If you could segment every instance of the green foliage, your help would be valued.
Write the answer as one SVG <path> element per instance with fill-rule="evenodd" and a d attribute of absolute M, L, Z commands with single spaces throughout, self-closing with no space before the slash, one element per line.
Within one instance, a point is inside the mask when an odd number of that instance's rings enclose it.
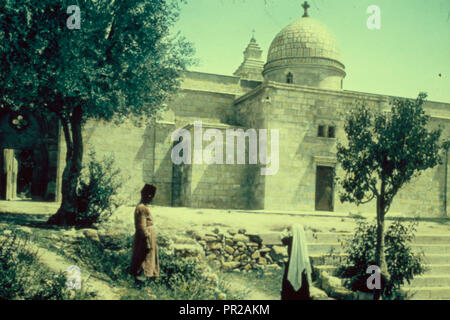
<path fill-rule="evenodd" d="M 0 109 L 18 112 L 49 115 L 58 120 L 62 126 L 67 149 L 61 189 L 62 201 L 58 214 L 49 219 L 49 224 L 74 225 L 76 213 L 76 204 L 73 198 L 80 174 L 83 151 L 82 125 L 89 119 L 122 122 L 130 118 L 136 125 L 146 123 L 162 109 L 169 96 L 178 90 L 182 73 L 192 61 L 193 48 L 180 34 L 172 35 L 170 31 L 178 17 L 180 0 L 61 0 L 1 0 L 0 5 L 0 101 Z M 70 30 L 66 24 L 69 17 L 67 10 L 70 5 L 77 5 L 81 13 L 81 29 Z"/>
<path fill-rule="evenodd" d="M 114 167 L 114 156 L 105 157 L 100 161 L 96 159 L 95 152 L 91 152 L 89 161 L 82 174 L 77 190 L 78 208 L 78 213 L 76 219 L 76 225 L 83 227 L 89 227 L 94 223 L 98 223 L 106 221 L 113 213 L 123 203 L 119 196 L 118 192 L 122 185 L 120 170 Z"/>
<path fill-rule="evenodd" d="M 74 299 L 78 300 L 91 298 L 94 295 L 83 290 L 69 290 L 66 284 L 67 278 L 63 272 L 58 273 L 52 272 L 39 263 L 37 250 L 31 252 L 29 240 L 21 237 L 19 233 L 14 232 L 9 235 L 0 237 L 0 300 L 61 300 Z"/>
<path fill-rule="evenodd" d="M 385 238 L 385 252 L 388 271 L 391 277 L 384 289 L 383 296 L 385 299 L 402 298 L 401 286 L 411 281 L 416 276 L 424 273 L 425 269 L 423 261 L 422 255 L 414 254 L 409 244 L 413 241 L 417 223 L 403 224 L 399 221 L 396 221 L 387 228 Z M 346 243 L 344 249 L 347 255 L 343 260 L 338 269 L 337 274 L 342 277 L 348 279 L 347 283 L 350 288 L 354 287 L 357 282 L 362 281 L 362 285 L 365 285 L 368 274 L 365 272 L 370 265 L 375 265 L 376 237 L 376 225 L 363 222 L 359 222 L 356 228 L 354 236 L 350 241 Z"/>
<path fill-rule="evenodd" d="M 0 69 L 0 105 L 53 113 L 63 120 L 69 119 L 75 107 L 82 106 L 84 119 L 89 118 L 120 121 L 133 115 L 139 118 L 152 115 L 178 87 L 180 73 L 191 63 L 192 47 L 182 36 L 170 34 L 170 29 L 178 18 L 180 0 L 136 0 L 122 1 L 100 0 L 5 0 L 0 3 L 0 56 L 2 63 Z M 68 7 L 75 4 L 79 6 L 81 13 L 81 30 L 68 30 L 66 23 L 69 16 L 66 12 Z"/>
<path fill-rule="evenodd" d="M 352 110 L 344 127 L 347 137 L 348 145 L 337 144 L 337 158 L 345 172 L 345 177 L 339 181 L 345 191 L 339 195 L 342 202 L 347 201 L 359 204 L 370 201 L 374 198 L 383 198 L 383 215 L 387 212 L 393 199 L 402 186 L 423 171 L 439 164 L 441 160 L 439 152 L 442 147 L 438 142 L 441 134 L 441 129 L 433 130 L 426 129 L 430 118 L 422 108 L 427 94 L 421 93 L 416 100 L 402 99 L 395 99 L 391 102 L 392 106 L 390 112 L 374 112 L 369 108 L 363 105 Z"/>
<path fill-rule="evenodd" d="M 131 260 L 133 236 L 119 238 L 113 245 L 102 242 L 96 242 L 89 239 L 84 239 L 78 244 L 70 255 L 77 263 L 106 276 L 111 280 L 129 288 L 122 296 L 122 299 L 159 299 L 166 300 L 178 299 L 195 300 L 202 299 L 206 300 L 215 299 L 218 292 L 228 292 L 227 284 L 220 280 L 215 284 L 205 276 L 205 263 L 194 258 L 181 258 L 175 255 L 168 249 L 164 247 L 159 247 L 160 277 L 154 280 L 148 281 L 136 287 L 134 279 L 129 273 L 129 268 Z M 232 297 L 231 293 L 226 295 Z"/>
<path fill-rule="evenodd" d="M 128 270 L 131 261 L 131 257 L 133 237 L 125 237 L 117 240 L 114 246 L 108 245 L 103 242 L 98 242 L 85 238 L 81 239 L 79 243 L 73 248 L 70 257 L 75 260 L 76 263 L 82 264 L 92 270 L 105 275 L 110 279 L 114 281 L 122 281 L 128 282 L 132 280 Z"/>

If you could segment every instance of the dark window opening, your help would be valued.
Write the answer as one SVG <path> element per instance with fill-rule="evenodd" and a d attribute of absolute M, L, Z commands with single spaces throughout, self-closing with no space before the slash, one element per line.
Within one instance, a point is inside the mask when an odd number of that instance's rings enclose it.
<path fill-rule="evenodd" d="M 328 137 L 331 138 L 335 138 L 335 127 L 333 126 L 329 126 L 328 129 Z"/>
<path fill-rule="evenodd" d="M 324 137 L 325 135 L 325 126 L 321 125 L 319 125 L 318 128 L 318 136 L 320 137 Z"/>
<path fill-rule="evenodd" d="M 291 84 L 293 83 L 293 77 L 292 73 L 289 72 L 287 75 L 286 79 L 286 83 Z"/>

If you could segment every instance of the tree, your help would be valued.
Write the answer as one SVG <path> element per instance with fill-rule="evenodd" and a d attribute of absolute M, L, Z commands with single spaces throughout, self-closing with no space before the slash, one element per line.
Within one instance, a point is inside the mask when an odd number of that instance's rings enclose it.
<path fill-rule="evenodd" d="M 425 170 L 434 167 L 441 162 L 439 151 L 443 146 L 439 144 L 442 129 L 430 130 L 426 128 L 430 117 L 424 113 L 423 104 L 427 94 L 421 93 L 416 100 L 402 99 L 394 99 L 391 103 L 391 111 L 375 113 L 363 105 L 355 108 L 350 114 L 345 125 L 345 130 L 348 142 L 347 147 L 339 143 L 337 147 L 337 158 L 345 173 L 343 179 L 338 179 L 344 191 L 339 195 L 342 202 L 347 201 L 359 205 L 376 199 L 377 223 L 376 263 L 380 269 L 382 276 L 389 280 L 384 250 L 384 219 L 398 191 L 414 177 L 418 176 Z"/>
<path fill-rule="evenodd" d="M 77 214 L 76 189 L 81 169 L 83 154 L 82 128 L 87 119 L 121 122 L 130 117 L 138 124 L 142 124 L 159 110 L 167 99 L 179 86 L 179 74 L 191 63 L 193 50 L 190 44 L 178 34 L 170 35 L 170 30 L 178 16 L 180 0 L 129 0 L 125 1 L 107 0 L 3 0 L 0 6 L 0 57 L 2 62 L 0 68 L 0 106 L 16 111 L 25 110 L 35 113 L 52 114 L 58 118 L 63 130 L 67 148 L 66 163 L 62 180 L 62 203 L 58 211 L 48 222 L 57 224 L 72 225 Z M 73 22 L 68 7 L 75 4 L 80 8 L 80 29 L 69 28 L 68 24 Z"/>

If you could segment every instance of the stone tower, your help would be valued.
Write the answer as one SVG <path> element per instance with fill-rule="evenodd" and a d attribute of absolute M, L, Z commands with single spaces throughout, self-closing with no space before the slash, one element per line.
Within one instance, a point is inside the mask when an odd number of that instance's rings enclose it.
<path fill-rule="evenodd" d="M 252 37 L 247 47 L 244 52 L 244 60 L 237 70 L 234 73 L 235 76 L 239 76 L 243 79 L 248 80 L 263 81 L 262 73 L 264 66 L 264 62 L 262 58 L 262 51 L 256 41 L 254 37 Z"/>

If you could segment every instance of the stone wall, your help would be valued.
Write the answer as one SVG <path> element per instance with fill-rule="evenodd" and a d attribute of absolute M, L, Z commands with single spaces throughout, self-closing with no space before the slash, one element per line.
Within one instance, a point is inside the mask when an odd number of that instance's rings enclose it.
<path fill-rule="evenodd" d="M 211 142 L 203 141 L 203 149 L 201 150 L 203 157 L 203 164 L 189 164 L 173 165 L 176 179 L 176 184 L 179 189 L 179 200 L 174 200 L 178 205 L 191 207 L 214 208 L 245 209 L 250 208 L 249 202 L 248 189 L 252 180 L 249 174 L 248 165 L 240 164 L 226 164 L 226 130 L 233 130 L 237 127 L 202 123 L 202 134 L 209 129 L 219 130 L 223 138 L 222 159 L 223 163 L 215 164 L 207 164 L 205 158 L 206 148 Z M 192 162 L 194 157 L 194 127 L 190 125 L 184 128 L 189 130 L 191 137 Z M 236 156 L 237 143 L 234 144 L 234 152 Z"/>
<path fill-rule="evenodd" d="M 353 106 L 363 102 L 376 110 L 387 110 L 389 97 L 348 91 L 334 91 L 270 82 L 245 81 L 233 76 L 223 76 L 189 72 L 185 76 L 181 92 L 168 104 L 172 114 L 170 121 L 160 121 L 154 125 L 138 128 L 128 122 L 119 126 L 99 121 L 88 121 L 83 131 L 86 151 L 93 147 L 99 156 L 114 153 L 117 166 L 121 168 L 125 183 L 123 191 L 130 204 L 138 201 L 140 189 L 145 182 L 155 184 L 158 189 L 154 204 L 199 207 L 315 211 L 316 166 L 334 167 L 338 176 L 344 174 L 336 162 L 336 145 L 338 141 L 345 142 L 344 121 L 346 113 Z M 230 125 L 244 129 L 279 129 L 279 169 L 277 175 L 265 176 L 260 174 L 261 164 L 247 165 L 194 164 L 174 167 L 170 155 L 172 146 L 171 133 L 176 129 L 191 124 L 197 120 L 224 131 Z M 444 164 L 426 171 L 400 191 L 391 208 L 392 213 L 414 216 L 440 216 L 443 211 L 444 198 L 450 196 L 444 194 Z M 448 125 L 450 117 L 447 103 L 426 102 L 426 111 L 434 117 L 431 126 Z M 375 211 L 374 203 L 359 207 L 339 201 L 339 186 L 335 186 L 334 195 L 334 211 L 347 212 Z M 318 125 L 335 125 L 335 138 L 317 137 Z M 61 176 L 65 156 L 64 139 L 60 138 L 58 175 Z M 450 137 L 450 129 L 445 128 L 443 137 Z M 268 151 L 272 150 L 269 139 Z"/>
<path fill-rule="evenodd" d="M 271 210 L 294 210 L 315 211 L 316 177 L 316 166 L 327 166 L 335 168 L 338 177 L 343 174 L 336 160 L 336 146 L 338 141 L 345 143 L 344 121 L 346 114 L 351 107 L 362 102 L 376 110 L 385 110 L 389 108 L 388 97 L 376 95 L 315 89 L 268 82 L 235 102 L 238 118 L 243 126 L 263 126 L 269 129 L 278 129 L 280 138 L 279 158 L 280 166 L 277 175 L 261 177 L 259 185 L 264 191 L 258 193 L 263 196 L 256 207 Z M 443 211 L 443 203 L 444 165 L 439 166 L 425 172 L 402 190 L 394 201 L 391 210 L 399 214 L 419 216 L 440 216 Z M 334 211 L 344 212 L 349 211 L 354 212 L 375 211 L 374 203 L 358 207 L 347 203 L 342 204 L 339 200 L 339 186 L 335 186 L 334 195 Z M 443 116 L 445 112 L 440 103 L 428 103 L 426 107 L 431 114 L 442 116 L 432 120 L 430 126 L 436 128 L 438 124 L 445 125 L 449 120 Z M 317 137 L 318 124 L 323 125 L 333 125 L 336 129 L 336 138 Z M 444 130 L 443 137 L 449 137 L 449 132 Z"/>
<path fill-rule="evenodd" d="M 256 234 L 247 234 L 246 229 L 234 230 L 221 230 L 218 228 L 214 228 L 209 232 L 201 232 L 197 230 L 188 230 L 186 233 L 196 240 L 203 247 L 206 258 L 210 262 L 225 271 L 236 271 L 241 272 L 258 271 L 262 271 L 267 274 L 275 270 L 280 270 L 284 265 L 287 260 L 287 247 L 281 245 L 280 239 L 278 239 L 278 245 L 270 244 L 265 244 L 262 238 Z M 274 233 L 274 236 L 279 237 L 281 233 Z"/>

